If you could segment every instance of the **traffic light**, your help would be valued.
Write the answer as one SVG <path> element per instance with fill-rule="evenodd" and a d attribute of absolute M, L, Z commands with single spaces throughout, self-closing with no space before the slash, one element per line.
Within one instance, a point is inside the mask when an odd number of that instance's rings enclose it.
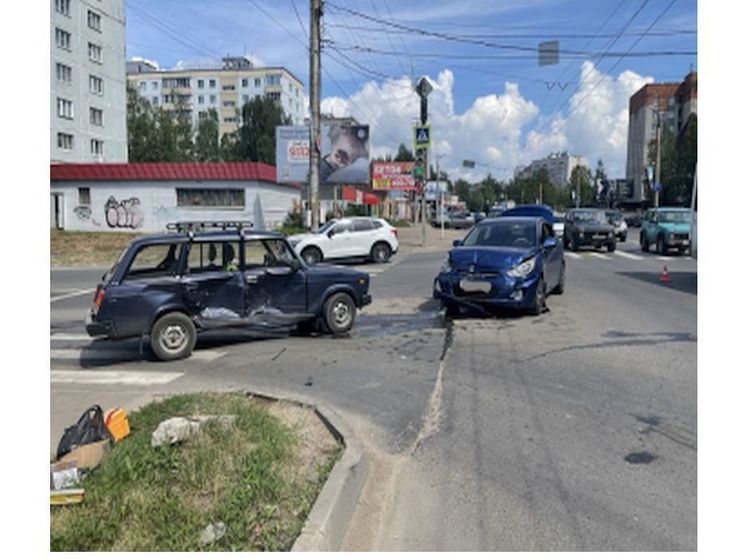
<path fill-rule="evenodd" d="M 415 160 L 414 165 L 413 172 L 415 179 L 424 179 L 425 175 L 426 165 L 426 148 L 418 148 L 415 153 Z"/>

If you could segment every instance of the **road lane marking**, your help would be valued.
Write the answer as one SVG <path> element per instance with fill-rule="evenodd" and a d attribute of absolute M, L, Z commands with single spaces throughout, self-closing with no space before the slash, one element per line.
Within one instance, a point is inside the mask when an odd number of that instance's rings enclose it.
<path fill-rule="evenodd" d="M 83 348 L 79 349 L 52 349 L 49 357 L 53 360 L 76 360 L 97 361 L 120 360 L 132 360 L 133 357 L 139 355 L 139 351 L 135 349 L 127 350 L 113 350 L 89 348 Z M 226 355 L 226 352 L 207 350 L 200 350 L 193 353 L 187 360 L 205 361 L 208 362 L 213 361 Z"/>
<path fill-rule="evenodd" d="M 659 256 L 658 255 L 657 260 L 662 261 L 671 261 L 672 259 L 672 257 L 666 256 Z"/>
<path fill-rule="evenodd" d="M 77 291 L 63 295 L 51 298 L 50 301 L 52 303 L 66 299 L 72 298 L 87 294 L 93 293 L 95 292 L 95 288 L 89 289 Z"/>
<path fill-rule="evenodd" d="M 51 341 L 92 341 L 92 337 L 84 333 L 67 333 L 62 332 L 51 334 Z"/>
<path fill-rule="evenodd" d="M 597 253 L 593 252 L 588 253 L 588 254 L 596 258 L 598 258 L 604 260 L 610 260 L 610 257 L 604 254 Z"/>
<path fill-rule="evenodd" d="M 643 257 L 638 255 L 619 250 L 618 250 L 614 253 L 619 256 L 630 259 L 635 260 L 643 260 Z"/>
<path fill-rule="evenodd" d="M 58 384 L 94 384 L 105 385 L 120 384 L 143 385 L 161 385 L 171 383 L 185 374 L 181 372 L 176 373 L 148 371 L 131 371 L 123 370 L 119 371 L 83 370 L 52 370 L 50 376 L 51 383 Z"/>
<path fill-rule="evenodd" d="M 576 253 L 572 252 L 566 252 L 565 255 L 568 256 L 573 259 L 582 259 L 582 256 Z"/>

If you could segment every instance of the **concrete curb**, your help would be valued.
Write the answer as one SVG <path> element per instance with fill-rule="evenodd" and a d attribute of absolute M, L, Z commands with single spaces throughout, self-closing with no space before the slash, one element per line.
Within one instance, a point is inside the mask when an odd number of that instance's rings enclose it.
<path fill-rule="evenodd" d="M 356 437 L 352 429 L 343 418 L 332 409 L 302 397 L 263 389 L 262 392 L 248 390 L 244 392 L 247 396 L 272 400 L 281 400 L 312 408 L 336 440 L 346 446 L 343 454 L 332 470 L 308 516 L 302 529 L 291 550 L 295 552 L 316 551 L 340 551 L 352 516 L 368 473 L 369 459 L 360 440 Z"/>

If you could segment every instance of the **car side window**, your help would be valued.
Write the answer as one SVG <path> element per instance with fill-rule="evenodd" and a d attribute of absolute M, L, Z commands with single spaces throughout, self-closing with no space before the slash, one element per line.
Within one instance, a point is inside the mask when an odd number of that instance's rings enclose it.
<path fill-rule="evenodd" d="M 554 232 L 552 226 L 545 222 L 542 225 L 542 242 L 548 238 L 554 237 Z"/>
<path fill-rule="evenodd" d="M 286 242 L 281 239 L 257 239 L 244 242 L 244 270 L 249 270 L 267 267 L 273 267 L 290 266 L 298 262 L 296 257 Z"/>
<path fill-rule="evenodd" d="M 374 229 L 378 229 L 383 227 L 383 222 L 382 222 L 378 220 L 372 220 L 372 224 Z"/>
<path fill-rule="evenodd" d="M 183 247 L 182 242 L 175 242 L 173 243 L 167 243 L 143 246 L 138 251 L 131 262 L 129 267 L 123 278 L 123 281 L 138 281 L 144 279 L 148 279 L 170 277 L 176 276 L 179 271 L 179 264 Z"/>
<path fill-rule="evenodd" d="M 374 228 L 371 220 L 365 219 L 355 220 L 353 223 L 353 227 L 355 232 L 359 232 L 370 231 Z"/>
<path fill-rule="evenodd" d="M 188 273 L 193 274 L 218 271 L 234 271 L 238 269 L 239 255 L 238 242 L 220 241 L 215 241 L 211 242 L 195 242 L 191 244 L 187 261 Z"/>
<path fill-rule="evenodd" d="M 353 225 L 349 222 L 341 222 L 335 225 L 334 230 L 335 235 L 342 233 L 349 233 L 353 231 Z"/>

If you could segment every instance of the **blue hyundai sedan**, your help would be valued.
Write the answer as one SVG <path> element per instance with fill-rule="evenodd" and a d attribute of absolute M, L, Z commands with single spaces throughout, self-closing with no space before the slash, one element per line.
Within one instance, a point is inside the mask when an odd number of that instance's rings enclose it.
<path fill-rule="evenodd" d="M 464 307 L 484 312 L 500 308 L 524 309 L 537 316 L 545 309 L 546 294 L 550 293 L 563 294 L 565 279 L 565 265 L 563 247 L 554 234 L 552 226 L 548 221 L 540 217 L 499 217 L 492 219 L 486 219 L 475 225 L 462 241 L 454 241 L 454 246 L 443 263 L 441 271 L 434 282 L 433 296 L 441 301 L 448 311 L 454 314 Z"/>

